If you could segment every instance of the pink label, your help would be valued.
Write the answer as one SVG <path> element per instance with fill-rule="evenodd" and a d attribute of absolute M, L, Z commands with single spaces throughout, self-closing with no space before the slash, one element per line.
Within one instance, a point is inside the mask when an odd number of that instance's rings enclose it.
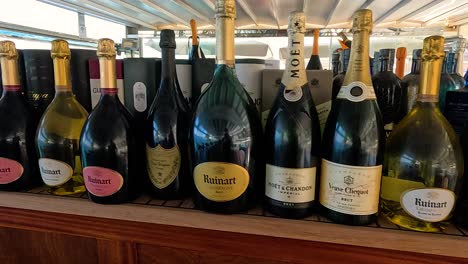
<path fill-rule="evenodd" d="M 92 166 L 88 166 L 83 169 L 83 173 L 86 189 L 91 193 L 96 196 L 102 197 L 109 196 L 115 193 L 121 189 L 123 185 L 124 180 L 122 176 L 117 172 L 113 170 L 101 167 Z"/>
<path fill-rule="evenodd" d="M 14 160 L 9 159 L 0 157 L 0 184 L 7 184 L 15 181 L 21 177 L 24 171 L 24 169 L 21 164 Z"/>

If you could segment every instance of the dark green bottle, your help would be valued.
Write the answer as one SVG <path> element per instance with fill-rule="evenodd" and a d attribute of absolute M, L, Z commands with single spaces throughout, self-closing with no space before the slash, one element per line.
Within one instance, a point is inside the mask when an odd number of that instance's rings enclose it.
<path fill-rule="evenodd" d="M 447 70 L 447 66 L 448 62 L 449 52 L 445 52 L 445 57 L 444 57 L 442 69 L 440 81 L 439 100 L 439 108 L 443 113 L 445 109 L 445 104 L 446 94 L 448 91 L 452 91 L 457 89 L 457 85 L 453 78 L 452 78 Z"/>

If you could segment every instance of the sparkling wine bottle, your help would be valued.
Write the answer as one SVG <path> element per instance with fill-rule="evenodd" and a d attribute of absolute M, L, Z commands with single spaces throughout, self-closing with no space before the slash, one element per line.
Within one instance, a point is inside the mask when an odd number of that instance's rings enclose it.
<path fill-rule="evenodd" d="M 265 186 L 265 205 L 270 212 L 288 218 L 301 218 L 306 216 L 312 211 L 315 201 L 317 168 L 319 164 L 320 146 L 320 125 L 304 67 L 304 45 L 305 17 L 303 12 L 292 12 L 289 18 L 288 36 L 289 54 L 279 90 L 272 108 L 269 113 L 265 130 L 266 179 Z"/>
<path fill-rule="evenodd" d="M 262 189 L 263 181 L 257 176 L 262 175 L 258 168 L 263 168 L 260 150 L 261 124 L 255 105 L 237 78 L 234 69 L 235 62 L 234 55 L 234 23 L 236 15 L 235 0 L 216 0 L 216 13 L 217 67 L 212 81 L 198 100 L 194 113 L 194 117 L 190 129 L 191 136 L 190 141 L 192 152 L 193 175 L 196 188 L 194 199 L 196 206 L 203 210 L 224 213 L 236 213 L 247 209 L 255 204 L 258 198 L 263 194 Z"/>
<path fill-rule="evenodd" d="M 309 61 L 306 68 L 308 70 L 322 70 L 322 66 L 319 55 L 319 40 L 320 30 L 318 29 L 314 29 L 314 39 L 312 53 Z"/>
<path fill-rule="evenodd" d="M 401 106 L 400 116 L 404 117 L 409 113 L 415 104 L 419 88 L 420 75 L 421 59 L 421 55 L 422 49 L 414 49 L 412 57 L 412 65 L 411 72 L 404 77 L 401 82 L 402 93 Z"/>
<path fill-rule="evenodd" d="M 38 126 L 36 139 L 39 158 L 39 166 L 42 179 L 49 188 L 50 192 L 57 195 L 66 195 L 83 192 L 85 191 L 82 173 L 82 169 L 79 148 L 79 140 L 82 129 L 88 115 L 86 111 L 79 103 L 72 92 L 70 69 L 70 61 L 71 53 L 67 42 L 63 40 L 53 40 L 51 52 L 54 66 L 55 97 L 47 108 L 42 117 Z"/>
<path fill-rule="evenodd" d="M 464 78 L 460 75 L 458 74 L 457 70 L 458 58 L 457 53 L 449 53 L 449 55 L 447 65 L 447 71 L 453 79 L 456 85 L 456 88 L 457 90 L 465 87 L 465 82 Z"/>
<path fill-rule="evenodd" d="M 364 225 L 372 222 L 378 210 L 379 195 L 385 138 L 382 118 L 377 103 L 370 75 L 369 64 L 369 38 L 372 26 L 372 12 L 367 9 L 362 9 L 355 12 L 353 16 L 353 42 L 349 64 L 343 84 L 329 114 L 323 135 L 322 148 L 322 159 L 319 200 L 323 207 L 323 214 L 334 222 L 355 225 Z"/>
<path fill-rule="evenodd" d="M 381 211 L 389 220 L 398 225 L 405 228 L 419 231 L 436 232 L 444 228 L 451 216 L 460 187 L 463 173 L 463 154 L 455 133 L 453 129 L 437 107 L 438 92 L 443 56 L 444 38 L 440 36 L 431 36 L 424 40 L 422 55 L 422 63 L 418 98 L 414 107 L 408 115 L 396 126 L 387 143 L 382 183 L 381 198 Z"/>
<path fill-rule="evenodd" d="M 190 22 L 191 27 L 191 31 L 192 35 L 191 34 L 192 43 L 191 50 L 190 48 L 189 55 L 189 61 L 193 62 L 195 60 L 203 58 L 202 59 L 206 58 L 202 50 L 199 46 L 199 38 L 197 32 L 197 28 L 196 21 L 193 19 L 191 19 Z"/>
<path fill-rule="evenodd" d="M 18 71 L 18 53 L 13 42 L 9 41 L 0 41 L 0 59 L 2 75 L 3 94 L 0 100 L 0 120 L 4 120 L 0 124 L 0 190 L 5 191 L 17 191 L 31 188 L 40 184 L 41 182 L 37 165 L 37 159 L 35 142 L 34 138 L 36 129 L 36 123 L 31 109 L 22 93 Z"/>
<path fill-rule="evenodd" d="M 136 198 L 139 192 L 139 187 L 141 172 L 138 159 L 138 143 L 132 116 L 119 100 L 116 78 L 116 63 L 115 58 L 116 54 L 114 42 L 109 39 L 99 39 L 97 54 L 99 58 L 101 97 L 98 103 L 89 116 L 84 126 L 81 136 L 81 153 L 84 179 L 90 200 L 97 203 L 112 204 L 128 202 Z"/>
<path fill-rule="evenodd" d="M 351 49 L 345 49 L 341 51 L 340 56 L 340 70 L 338 74 L 333 78 L 332 89 L 332 100 L 335 100 L 340 90 L 344 80 L 346 73 L 349 61 L 350 53 Z"/>
<path fill-rule="evenodd" d="M 399 77 L 398 78 L 402 79 L 404 75 L 406 58 L 407 54 L 407 51 L 405 47 L 398 47 L 396 53 L 396 64 L 395 75 Z"/>

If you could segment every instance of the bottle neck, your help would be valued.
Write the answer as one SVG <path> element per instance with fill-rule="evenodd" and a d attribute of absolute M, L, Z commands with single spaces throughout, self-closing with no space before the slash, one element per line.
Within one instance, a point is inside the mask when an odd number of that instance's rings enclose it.
<path fill-rule="evenodd" d="M 54 75 L 55 87 L 56 93 L 65 92 L 71 92 L 71 84 L 70 67 L 70 63 L 69 59 L 59 58 L 54 58 L 53 61 L 54 71 Z"/>
<path fill-rule="evenodd" d="M 448 59 L 445 58 L 442 63 L 441 73 L 442 71 L 442 73 L 446 73 L 448 72 L 447 70 L 447 66 L 449 63 L 448 64 Z"/>
<path fill-rule="evenodd" d="M 393 60 L 391 60 L 388 58 L 384 58 L 380 59 L 380 72 L 389 71 L 393 71 Z"/>
<path fill-rule="evenodd" d="M 222 65 L 220 64 L 226 65 L 231 68 L 234 68 L 235 63 L 234 40 L 234 22 L 235 22 L 234 18 L 221 16 L 216 18 L 216 55 L 217 65 Z"/>
<path fill-rule="evenodd" d="M 346 74 L 343 82 L 343 86 L 344 86 L 356 81 L 361 82 L 368 86 L 372 86 L 372 83 L 370 74 L 369 55 L 369 42 L 370 32 L 366 30 L 362 30 L 353 33 L 353 44 L 349 60 L 349 64 L 346 70 Z"/>
<path fill-rule="evenodd" d="M 20 83 L 19 79 L 18 68 L 17 59 L 10 59 L 3 57 L 0 60 L 1 67 L 2 81 L 3 87 L 7 89 L 10 87 L 14 90 L 13 88 L 16 87 L 20 88 Z"/>
<path fill-rule="evenodd" d="M 338 73 L 339 71 L 339 62 L 336 62 L 336 61 L 332 63 L 332 70 L 334 74 Z"/>
<path fill-rule="evenodd" d="M 412 64 L 411 73 L 414 74 L 420 74 L 421 66 L 421 60 L 419 59 L 414 59 L 412 60 Z"/>
<path fill-rule="evenodd" d="M 102 90 L 107 89 L 113 89 L 117 90 L 116 77 L 116 66 L 115 57 L 106 57 L 102 56 L 104 57 L 99 57 L 100 80 L 100 86 Z"/>
<path fill-rule="evenodd" d="M 288 32 L 288 46 L 289 56 L 286 62 L 286 66 L 282 78 L 282 82 L 286 90 L 292 90 L 296 88 L 301 87 L 307 83 L 307 79 L 305 67 L 304 62 L 304 33 L 298 32 Z"/>
<path fill-rule="evenodd" d="M 161 53 L 162 51 L 161 64 L 162 62 L 161 69 L 161 79 L 173 79 L 175 76 L 175 49 L 169 48 L 162 48 Z"/>
<path fill-rule="evenodd" d="M 314 38 L 312 51 L 312 55 L 319 55 L 319 30 L 315 29 L 317 30 L 314 30 Z"/>
<path fill-rule="evenodd" d="M 418 98 L 417 100 L 421 102 L 438 102 L 439 87 L 440 83 L 440 79 L 441 75 L 440 74 L 443 64 L 443 60 L 440 58 L 423 60 L 421 64 L 421 69 L 419 89 Z"/>

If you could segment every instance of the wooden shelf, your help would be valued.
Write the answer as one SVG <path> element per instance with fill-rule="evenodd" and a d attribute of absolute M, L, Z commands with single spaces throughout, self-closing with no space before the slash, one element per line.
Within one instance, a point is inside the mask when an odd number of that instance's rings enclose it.
<path fill-rule="evenodd" d="M 65 222 L 72 222 L 76 219 L 90 221 L 118 221 L 129 224 L 130 229 L 136 226 L 145 226 L 150 229 L 175 227 L 184 230 L 200 230 L 227 233 L 235 236 L 259 236 L 274 242 L 280 239 L 339 246 L 344 250 L 357 247 L 364 247 L 370 250 L 397 251 L 406 256 L 418 256 L 424 254 L 431 254 L 431 263 L 446 263 L 436 261 L 438 258 L 448 260 L 448 257 L 465 258 L 468 264 L 468 230 L 452 225 L 442 233 L 424 233 L 402 230 L 384 218 L 379 218 L 377 222 L 369 226 L 357 227 L 340 225 L 331 223 L 323 217 L 315 215 L 302 220 L 291 220 L 279 218 L 267 213 L 261 208 L 252 209 L 244 214 L 234 215 L 221 215 L 205 213 L 195 209 L 191 199 L 171 201 L 155 200 L 143 195 L 132 203 L 119 205 L 101 205 L 90 202 L 85 194 L 72 197 L 59 197 L 48 194 L 44 188 L 38 188 L 28 192 L 18 193 L 0 192 L 0 227 L 51 231 L 88 237 L 96 237 L 100 239 L 117 239 L 121 242 L 124 237 L 118 229 L 97 234 L 89 231 L 57 226 L 49 223 L 27 223 L 29 217 L 38 217 L 42 218 L 51 217 L 56 221 L 62 217 Z M 130 234 L 129 240 L 149 244 L 153 243 L 159 237 L 132 238 Z M 290 250 L 294 251 L 296 245 L 292 244 Z"/>

